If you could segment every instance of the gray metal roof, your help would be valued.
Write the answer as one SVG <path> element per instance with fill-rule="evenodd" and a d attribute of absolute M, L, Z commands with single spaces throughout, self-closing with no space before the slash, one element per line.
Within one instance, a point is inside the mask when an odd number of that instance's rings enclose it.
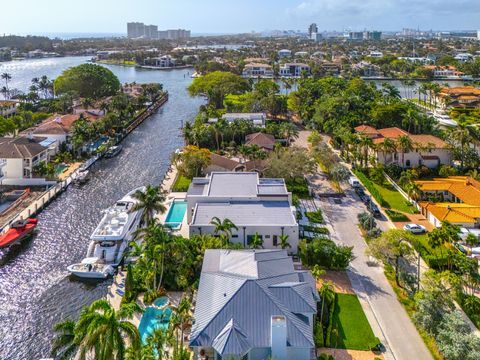
<path fill-rule="evenodd" d="M 277 195 L 287 195 L 287 192 L 285 187 L 282 183 L 282 185 L 258 185 L 258 191 L 257 189 L 259 195 L 269 195 L 273 194 Z"/>
<path fill-rule="evenodd" d="M 206 250 L 197 297 L 190 346 L 213 347 L 223 355 L 243 355 L 250 348 L 271 347 L 271 317 L 275 315 L 284 315 L 287 323 L 287 346 L 309 348 L 314 346 L 312 331 L 308 319 L 304 314 L 313 313 L 312 305 L 316 302 L 310 284 L 300 281 L 298 272 L 293 271 L 293 260 L 282 250 L 247 251 L 219 250 Z M 283 291 L 288 292 L 289 287 L 294 288 L 288 295 L 277 294 Z M 282 262 L 285 258 L 290 261 L 290 266 Z M 239 265 L 233 265 L 231 261 L 240 261 Z M 274 284 L 281 284 L 273 289 Z M 283 266 L 277 266 L 278 261 Z"/>
<path fill-rule="evenodd" d="M 270 225 L 277 226 L 293 226 L 298 225 L 293 214 L 288 201 L 260 201 L 256 202 L 239 202 L 217 203 L 197 203 L 193 219 L 190 226 L 209 226 L 212 218 L 217 217 L 221 220 L 228 218 L 238 227 L 255 225 L 260 226 L 266 226 Z"/>
<path fill-rule="evenodd" d="M 224 356 L 239 354 L 245 354 L 251 349 L 251 345 L 248 340 L 247 336 L 234 319 L 231 319 L 225 327 L 213 341 L 212 346 L 216 351 Z"/>
<path fill-rule="evenodd" d="M 237 173 L 229 172 L 213 172 L 210 177 L 210 182 L 208 195 L 216 197 L 220 196 L 233 197 L 237 196 L 246 197 L 256 197 L 257 195 L 258 173 L 244 172 Z"/>

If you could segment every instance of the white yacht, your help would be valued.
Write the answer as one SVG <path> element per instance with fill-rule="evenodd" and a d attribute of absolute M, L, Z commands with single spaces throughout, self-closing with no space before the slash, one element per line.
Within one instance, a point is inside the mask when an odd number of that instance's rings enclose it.
<path fill-rule="evenodd" d="M 78 277 L 83 278 L 101 279 L 113 274 L 113 269 L 119 265 L 123 259 L 124 253 L 133 237 L 134 233 L 139 228 L 143 210 L 131 211 L 132 207 L 138 202 L 132 195 L 138 191 L 144 191 L 146 187 L 140 187 L 130 192 L 117 202 L 111 207 L 104 211 L 104 216 L 90 237 L 91 241 L 87 251 L 86 257 L 82 262 L 68 266 L 67 269 L 70 273 Z"/>

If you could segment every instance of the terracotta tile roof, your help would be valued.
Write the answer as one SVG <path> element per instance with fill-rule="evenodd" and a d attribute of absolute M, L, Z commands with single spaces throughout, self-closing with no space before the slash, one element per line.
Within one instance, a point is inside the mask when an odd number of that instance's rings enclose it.
<path fill-rule="evenodd" d="M 361 125 L 354 128 L 354 129 L 356 132 L 368 134 L 368 135 L 372 134 L 379 135 L 379 132 L 373 127 L 366 125 Z"/>
<path fill-rule="evenodd" d="M 432 135 L 429 135 L 422 134 L 418 135 L 409 135 L 413 142 L 425 146 L 430 144 L 433 147 L 438 149 L 441 148 L 446 148 L 449 146 L 446 142 L 439 138 Z"/>
<path fill-rule="evenodd" d="M 220 155 L 213 153 L 212 152 L 210 156 L 211 160 L 211 164 L 209 165 L 217 166 L 227 170 L 232 171 L 238 166 L 242 164 L 236 161 Z"/>
<path fill-rule="evenodd" d="M 377 144 L 381 143 L 387 138 L 395 140 L 401 136 L 409 136 L 413 143 L 415 147 L 418 147 L 414 144 L 418 144 L 425 145 L 430 144 L 434 149 L 443 148 L 447 148 L 448 144 L 439 138 L 432 135 L 423 134 L 415 135 L 408 133 L 408 132 L 397 127 L 386 128 L 382 129 L 376 129 L 370 126 L 366 125 L 362 125 L 355 128 L 356 132 L 364 133 L 368 135 L 373 139 L 373 143 Z"/>
<path fill-rule="evenodd" d="M 383 137 L 388 138 L 394 139 L 399 137 L 402 136 L 406 136 L 410 135 L 409 133 L 399 128 L 395 127 L 393 127 L 389 128 L 379 129 L 378 131 Z"/>
<path fill-rule="evenodd" d="M 465 204 L 449 203 L 439 203 L 421 202 L 418 204 L 432 214 L 436 218 L 441 221 L 448 221 L 452 223 L 475 223 L 479 222 L 480 218 L 480 206 L 469 205 Z"/>
<path fill-rule="evenodd" d="M 480 89 L 476 88 L 472 86 L 467 86 L 463 87 L 455 87 L 449 88 L 447 87 L 442 89 L 441 92 L 443 94 L 453 95 L 472 94 L 479 95 L 480 97 Z"/>
<path fill-rule="evenodd" d="M 24 132 L 31 132 L 34 134 L 68 134 L 72 127 L 74 122 L 78 120 L 81 114 L 72 114 L 62 115 L 56 114 L 46 119 L 36 127 Z M 88 121 L 93 122 L 100 118 L 100 116 L 93 115 L 87 112 L 83 113 L 83 115 Z"/>
<path fill-rule="evenodd" d="M 447 191 L 462 201 L 466 204 L 476 206 L 480 206 L 480 182 L 477 181 L 470 177 L 460 176 L 454 176 L 446 178 L 437 178 L 432 181 L 415 181 L 422 191 Z"/>
<path fill-rule="evenodd" d="M 260 133 L 255 133 L 246 135 L 245 142 L 246 145 L 256 145 L 262 148 L 269 150 L 274 150 L 275 138 L 273 135 L 261 133 L 259 132 Z"/>
<path fill-rule="evenodd" d="M 39 143 L 47 138 L 41 137 L 35 137 L 31 139 L 24 137 L 18 137 L 16 138 L 0 138 L 0 158 L 9 159 L 21 159 L 32 158 L 37 155 L 48 149 L 40 144 Z"/>

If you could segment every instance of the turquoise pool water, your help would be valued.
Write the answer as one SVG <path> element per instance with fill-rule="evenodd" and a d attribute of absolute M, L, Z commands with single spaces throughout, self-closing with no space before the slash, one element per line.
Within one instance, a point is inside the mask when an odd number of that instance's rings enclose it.
<path fill-rule="evenodd" d="M 68 165 L 63 164 L 59 164 L 55 166 L 55 172 L 57 175 L 63 173 L 68 167 Z"/>
<path fill-rule="evenodd" d="M 185 201 L 174 201 L 170 208 L 165 221 L 165 226 L 170 227 L 168 228 L 176 229 L 180 228 L 181 225 L 187 209 L 187 202 Z"/>
<path fill-rule="evenodd" d="M 157 329 L 167 329 L 169 325 L 170 316 L 172 311 L 170 308 L 162 309 L 155 307 L 147 307 L 143 314 L 138 328 L 142 342 L 145 343 L 149 335 L 153 333 Z M 162 297 L 155 300 L 154 303 L 157 306 L 164 306 L 168 301 L 166 297 Z"/>

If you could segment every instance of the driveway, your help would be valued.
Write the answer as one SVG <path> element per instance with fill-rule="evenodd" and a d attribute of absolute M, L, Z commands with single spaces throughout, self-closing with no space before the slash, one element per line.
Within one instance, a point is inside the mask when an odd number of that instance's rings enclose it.
<path fill-rule="evenodd" d="M 414 359 L 421 360 L 433 359 L 408 315 L 400 303 L 385 276 L 382 267 L 372 267 L 367 264 L 368 257 L 365 253 L 367 246 L 358 228 L 357 214 L 365 211 L 364 205 L 356 199 L 354 192 L 347 189 L 346 194 L 339 205 L 329 198 L 318 200 L 318 204 L 333 229 L 332 238 L 336 243 L 354 247 L 355 258 L 348 270 L 348 274 L 354 290 L 359 298 L 363 308 L 375 334 L 386 347 L 387 351 L 385 355 L 385 359 L 408 360 Z M 380 221 L 383 226 L 387 227 L 386 221 Z"/>

